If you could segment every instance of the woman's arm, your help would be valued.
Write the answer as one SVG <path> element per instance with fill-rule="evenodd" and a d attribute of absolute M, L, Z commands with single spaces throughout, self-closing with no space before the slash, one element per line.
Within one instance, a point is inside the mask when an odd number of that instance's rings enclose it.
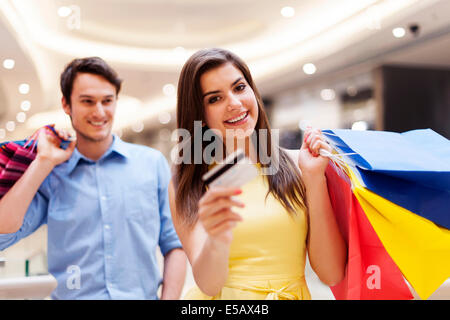
<path fill-rule="evenodd" d="M 307 242 L 308 253 L 311 266 L 323 283 L 332 286 L 338 284 L 343 278 L 345 274 L 345 268 L 347 257 L 347 248 L 338 228 L 329 198 L 325 176 L 321 177 L 316 177 L 305 183 L 306 187 L 307 204 L 309 211 L 309 230 Z"/>
<path fill-rule="evenodd" d="M 218 188 L 215 190 L 209 190 L 202 198 L 199 203 L 198 221 L 191 228 L 183 223 L 176 211 L 175 196 L 175 191 L 172 180 L 169 186 L 169 196 L 173 222 L 178 235 L 188 258 L 191 264 L 194 278 L 201 291 L 210 296 L 214 296 L 219 293 L 226 281 L 228 274 L 228 262 L 230 245 L 232 240 L 232 230 L 241 217 L 229 209 L 233 206 L 244 206 L 239 202 L 230 198 L 230 197 L 237 194 L 237 189 L 233 188 Z"/>
<path fill-rule="evenodd" d="M 326 168 L 328 164 L 328 158 L 319 155 L 319 149 L 324 148 L 331 152 L 331 148 L 324 142 L 324 138 L 319 130 L 310 130 L 306 132 L 306 138 L 298 154 L 298 163 L 306 189 L 307 206 L 309 213 L 309 229 L 307 243 L 308 252 L 311 266 L 324 284 L 331 286 L 338 284 L 344 277 L 347 258 L 347 250 L 345 242 L 339 230 L 333 211 L 329 197 L 325 173 Z"/>

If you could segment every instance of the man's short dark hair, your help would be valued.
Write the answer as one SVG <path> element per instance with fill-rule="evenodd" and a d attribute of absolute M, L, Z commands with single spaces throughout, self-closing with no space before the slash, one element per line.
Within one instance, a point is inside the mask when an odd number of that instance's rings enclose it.
<path fill-rule="evenodd" d="M 71 95 L 73 88 L 73 83 L 77 74 L 80 73 L 87 73 L 99 75 L 103 77 L 108 81 L 115 86 L 116 90 L 116 95 L 118 95 L 121 88 L 122 81 L 114 70 L 102 59 L 98 57 L 86 57 L 88 58 L 75 59 L 68 64 L 65 68 L 61 75 L 60 80 L 60 84 L 62 93 L 67 103 L 71 106 Z"/>

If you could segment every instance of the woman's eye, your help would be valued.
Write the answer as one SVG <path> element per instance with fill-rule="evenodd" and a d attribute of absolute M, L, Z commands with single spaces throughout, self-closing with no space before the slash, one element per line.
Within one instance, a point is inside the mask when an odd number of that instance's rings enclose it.
<path fill-rule="evenodd" d="M 219 99 L 219 97 L 215 96 L 216 97 L 212 97 L 208 99 L 208 103 L 211 104 L 212 104 L 218 101 Z"/>
<path fill-rule="evenodd" d="M 245 89 L 246 87 L 246 85 L 244 84 L 238 84 L 240 85 L 236 86 L 236 90 L 239 91 L 241 91 Z"/>

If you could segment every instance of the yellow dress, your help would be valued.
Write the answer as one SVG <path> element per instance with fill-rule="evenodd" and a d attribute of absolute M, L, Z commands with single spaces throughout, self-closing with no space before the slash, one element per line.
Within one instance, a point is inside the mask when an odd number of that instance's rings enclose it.
<path fill-rule="evenodd" d="M 270 194 L 265 199 L 268 189 L 267 180 L 261 174 L 241 188 L 243 193 L 238 197 L 245 204 L 245 208 L 232 208 L 243 217 L 243 221 L 238 223 L 233 232 L 233 239 L 230 249 L 228 278 L 220 293 L 213 297 L 207 296 L 197 287 L 190 289 L 183 299 L 195 300 L 199 299 L 244 300 L 261 300 L 265 299 L 286 300 L 310 300 L 311 296 L 305 281 L 304 273 L 306 254 L 306 239 L 308 226 L 306 213 L 299 209 L 295 216 L 290 215 L 279 202 Z"/>

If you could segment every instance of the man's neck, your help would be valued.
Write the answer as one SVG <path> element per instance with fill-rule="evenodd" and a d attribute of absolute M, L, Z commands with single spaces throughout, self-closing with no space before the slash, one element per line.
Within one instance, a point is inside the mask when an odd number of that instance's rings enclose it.
<path fill-rule="evenodd" d="M 91 160 L 96 161 L 100 159 L 110 147 L 113 141 L 113 136 L 111 135 L 107 138 L 103 140 L 99 141 L 93 141 L 85 138 L 77 134 L 77 148 L 80 153 L 84 156 Z"/>

